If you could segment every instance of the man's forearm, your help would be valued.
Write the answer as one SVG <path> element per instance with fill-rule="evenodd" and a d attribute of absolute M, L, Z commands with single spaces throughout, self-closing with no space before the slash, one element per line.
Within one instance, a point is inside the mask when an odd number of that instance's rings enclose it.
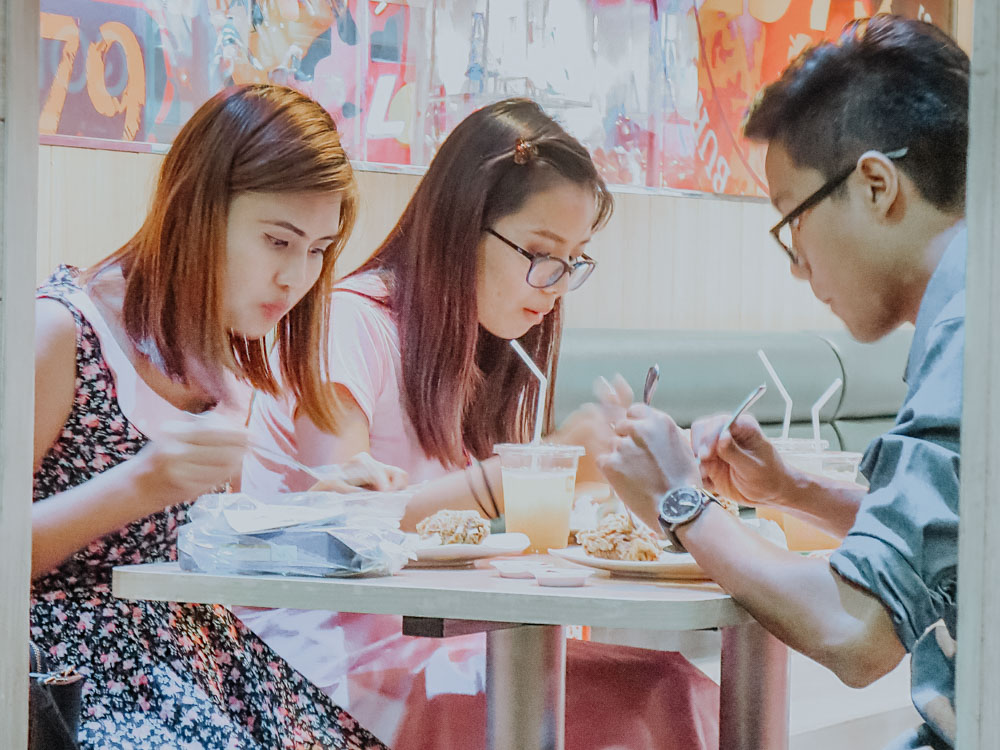
<path fill-rule="evenodd" d="M 896 635 L 888 614 L 878 598 L 845 582 L 825 560 L 808 558 L 780 549 L 746 528 L 715 504 L 710 504 L 697 520 L 678 529 L 678 536 L 703 569 L 767 629 L 786 644 L 833 670 L 846 683 L 855 687 L 867 684 L 891 670 L 906 653 Z"/>
<path fill-rule="evenodd" d="M 867 492 L 865 488 L 852 482 L 832 480 L 804 472 L 795 472 L 792 481 L 781 497 L 781 509 L 802 519 L 839 538 L 844 538 L 853 525 L 859 508 Z"/>

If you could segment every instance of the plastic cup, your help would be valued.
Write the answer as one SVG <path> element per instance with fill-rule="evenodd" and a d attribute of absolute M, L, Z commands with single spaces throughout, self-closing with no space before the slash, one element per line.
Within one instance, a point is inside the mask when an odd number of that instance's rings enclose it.
<path fill-rule="evenodd" d="M 551 548 L 565 548 L 568 543 L 570 516 L 574 495 L 576 474 L 579 457 L 586 452 L 582 446 L 538 444 L 497 444 L 493 451 L 500 456 L 504 499 L 506 532 L 524 532 L 530 540 L 530 552 L 544 552 Z"/>
<path fill-rule="evenodd" d="M 822 454 L 822 474 L 831 479 L 854 482 L 857 477 L 860 462 L 862 458 L 862 453 L 842 451 L 827 451 Z"/>
<path fill-rule="evenodd" d="M 786 463 L 805 472 L 843 481 L 855 481 L 862 453 L 824 450 L 828 445 L 828 441 L 822 440 L 818 443 L 812 439 L 780 439 L 772 441 Z M 828 549 L 839 547 L 840 540 L 827 534 L 801 518 L 776 509 L 758 508 L 757 515 L 777 522 L 784 529 L 789 549 L 801 551 Z"/>
<path fill-rule="evenodd" d="M 786 453 L 781 451 L 782 458 L 788 463 L 803 471 L 836 480 L 847 481 L 855 481 L 862 454 L 853 452 L 837 451 L 824 451 L 817 453 L 793 452 Z"/>

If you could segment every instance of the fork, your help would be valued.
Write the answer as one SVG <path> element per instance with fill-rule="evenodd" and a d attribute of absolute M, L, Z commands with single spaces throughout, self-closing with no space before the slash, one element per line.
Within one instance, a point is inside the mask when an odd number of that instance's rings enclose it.
<path fill-rule="evenodd" d="M 648 369 L 643 391 L 643 403 L 647 405 L 651 404 L 652 397 L 658 384 L 660 373 L 660 369 L 658 364 L 654 364 Z"/>
<path fill-rule="evenodd" d="M 758 400 L 767 390 L 766 384 L 762 384 L 749 393 L 744 400 L 730 416 L 720 432 L 720 434 L 729 430 L 741 414 Z"/>
<path fill-rule="evenodd" d="M 259 455 L 274 459 L 287 466 L 306 473 L 316 480 L 321 481 L 333 479 L 343 479 L 343 471 L 340 466 L 335 464 L 317 467 L 312 467 L 305 464 L 280 451 L 271 448 L 255 441 L 251 440 L 249 444 L 250 449 Z"/>
<path fill-rule="evenodd" d="M 643 403 L 649 405 L 658 384 L 660 370 L 658 364 L 654 364 L 648 370 L 643 389 Z M 625 502 L 621 501 L 626 511 L 632 531 L 638 529 L 638 522 L 631 510 Z"/>

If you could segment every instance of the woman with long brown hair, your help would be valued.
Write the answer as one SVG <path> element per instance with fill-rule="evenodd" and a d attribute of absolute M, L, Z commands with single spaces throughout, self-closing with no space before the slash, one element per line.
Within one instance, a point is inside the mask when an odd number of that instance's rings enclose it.
<path fill-rule="evenodd" d="M 318 104 L 290 88 L 256 85 L 226 90 L 205 103 L 182 129 L 164 160 L 150 211 L 139 231 L 120 249 L 85 272 L 63 265 L 37 292 L 35 467 L 32 518 L 31 635 L 53 662 L 75 666 L 86 677 L 79 740 L 84 748 L 168 747 L 243 748 L 383 746 L 349 716 L 293 670 L 222 607 L 120 601 L 110 594 L 111 569 L 116 564 L 174 560 L 177 529 L 194 497 L 237 479 L 248 442 L 245 426 L 251 389 L 276 394 L 279 382 L 268 361 L 264 337 L 274 330 L 282 357 L 281 380 L 313 422 L 335 431 L 338 416 L 322 391 L 333 262 L 350 233 L 356 215 L 356 183 L 332 119 Z"/>
<path fill-rule="evenodd" d="M 409 504 L 402 524 L 409 527 L 438 509 L 473 509 L 490 518 L 503 513 L 503 495 L 494 444 L 530 440 L 539 392 L 537 381 L 509 344 L 516 338 L 554 385 L 563 296 L 585 282 L 597 264 L 586 252 L 589 239 L 611 216 L 612 200 L 586 149 L 530 100 L 514 98 L 485 107 L 462 121 L 442 144 L 395 228 L 367 262 L 335 287 L 328 384 L 340 407 L 338 430 L 329 432 L 302 411 L 292 396 L 258 399 L 249 424 L 254 437 L 313 466 L 342 461 L 361 451 L 408 471 L 411 481 L 425 481 Z M 475 749 L 485 747 L 484 644 L 481 634 L 437 641 L 401 637 L 399 617 L 239 610 L 239 617 L 397 750 L 447 748 Z M 698 748 L 698 737 L 711 737 L 717 721 L 717 687 L 676 654 L 632 654 L 595 644 L 575 642 L 570 646 L 567 691 L 567 746 L 579 750 L 600 746 L 608 736 L 640 749 L 653 736 L 657 747 Z M 649 724 L 646 699 L 612 715 L 594 711 L 593 695 L 603 701 L 623 694 L 639 669 L 647 680 L 644 691 L 671 686 L 670 738 L 658 736 L 660 711 Z M 309 488 L 311 479 L 264 459 L 249 457 L 244 470 L 244 489 L 264 494 Z M 547 436 L 556 442 L 591 442 L 591 456 L 598 453 L 585 415 Z M 551 414 L 552 388 L 544 412 Z"/>

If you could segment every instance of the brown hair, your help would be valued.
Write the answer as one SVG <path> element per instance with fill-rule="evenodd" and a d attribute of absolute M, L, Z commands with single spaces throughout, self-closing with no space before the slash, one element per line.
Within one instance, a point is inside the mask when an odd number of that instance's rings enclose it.
<path fill-rule="evenodd" d="M 762 89 L 751 107 L 743 128 L 747 139 L 781 143 L 798 166 L 816 169 L 829 179 L 852 164 L 868 149 L 890 151 L 906 147 L 906 157 L 898 161 L 899 168 L 911 178 L 923 198 L 940 210 L 952 212 L 964 210 L 968 135 L 969 59 L 962 49 L 940 29 L 926 22 L 883 14 L 849 23 L 838 42 L 825 42 L 801 52 L 776 81 Z"/>
<path fill-rule="evenodd" d="M 279 323 L 276 338 L 284 383 L 295 395 L 302 409 L 317 425 L 332 431 L 336 424 L 337 406 L 324 388 L 322 378 L 327 369 L 326 339 L 334 265 L 353 228 L 357 209 L 357 186 L 333 119 L 318 103 L 291 88 L 257 83 L 228 89 L 208 99 L 182 128 L 164 160 L 150 210 L 141 228 L 125 245 L 89 271 L 90 278 L 109 266 L 120 264 L 126 282 L 122 314 L 127 335 L 140 352 L 154 347 L 167 374 L 181 382 L 198 381 L 217 394 L 226 368 L 262 391 L 276 396 L 279 387 L 269 365 L 265 340 L 241 337 L 223 328 L 221 295 L 229 206 L 237 195 L 250 192 L 271 193 L 310 191 L 336 193 L 342 197 L 337 241 L 326 251 L 319 280 Z"/>
<path fill-rule="evenodd" d="M 538 396 L 538 383 L 507 343 L 478 325 L 476 291 L 477 250 L 486 227 L 519 210 L 530 197 L 562 180 L 592 188 L 597 211 L 594 230 L 604 225 L 612 213 L 613 200 L 585 148 L 528 99 L 508 99 L 480 109 L 461 122 L 440 147 L 394 230 L 357 273 L 373 270 L 384 272 L 390 287 L 390 303 L 400 331 L 404 404 L 425 454 L 455 467 L 464 463 L 464 448 L 480 459 L 491 455 L 494 443 L 526 440 L 530 434 Z M 554 385 L 561 328 L 561 303 L 520 341 Z M 546 402 L 546 426 L 551 429 L 552 387 Z"/>

